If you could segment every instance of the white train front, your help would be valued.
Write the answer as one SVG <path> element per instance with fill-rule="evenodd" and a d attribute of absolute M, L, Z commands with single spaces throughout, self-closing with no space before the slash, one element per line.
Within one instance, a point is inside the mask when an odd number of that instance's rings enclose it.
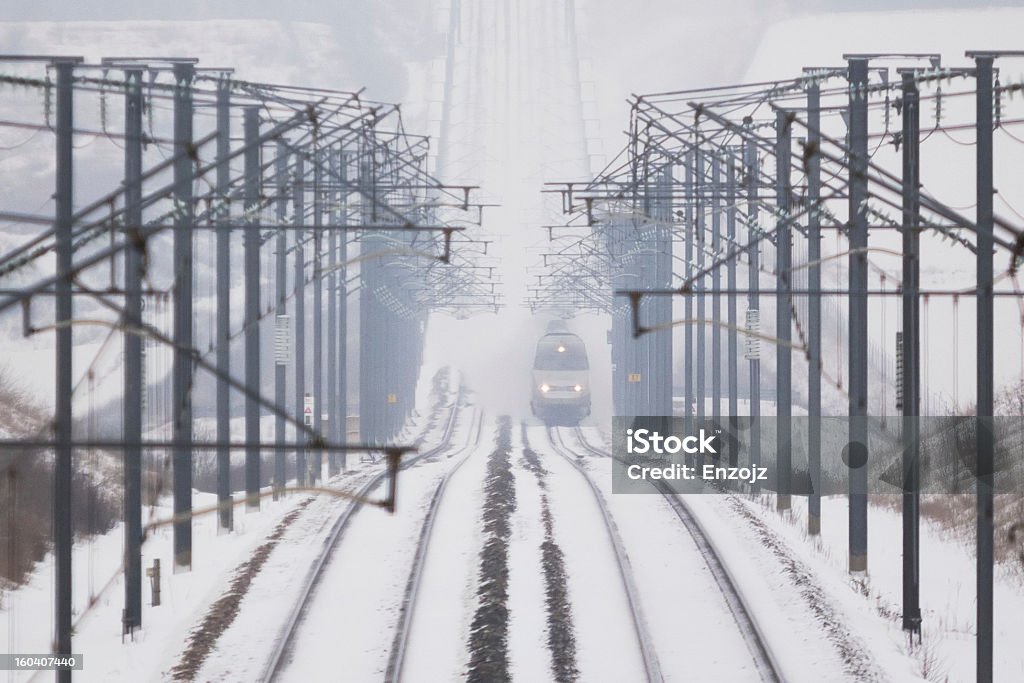
<path fill-rule="evenodd" d="M 531 406 L 534 415 L 550 425 L 574 425 L 590 414 L 591 400 L 589 364 L 585 344 L 578 336 L 569 332 L 564 322 L 554 321 L 548 325 L 546 333 L 538 342 L 532 373 L 533 384 Z"/>

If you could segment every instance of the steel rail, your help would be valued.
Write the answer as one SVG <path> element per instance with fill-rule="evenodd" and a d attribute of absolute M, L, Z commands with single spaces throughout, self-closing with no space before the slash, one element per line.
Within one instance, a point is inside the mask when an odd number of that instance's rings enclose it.
<path fill-rule="evenodd" d="M 483 414 L 478 412 L 475 439 L 471 437 L 462 451 L 469 451 L 452 467 L 442 477 L 435 490 L 423 521 L 421 531 L 405 591 L 401 609 L 395 629 L 395 635 L 384 680 L 389 683 L 398 683 L 401 679 L 405 656 L 410 638 L 414 612 L 420 589 L 435 520 L 441 502 L 450 480 L 478 447 L 481 439 Z"/>
<path fill-rule="evenodd" d="M 630 612 L 642 659 L 647 681 L 651 683 L 659 683 L 664 680 L 656 652 L 642 612 L 638 591 L 631 566 L 620 535 L 609 511 L 604 497 L 585 468 L 570 454 L 570 450 L 565 444 L 560 431 L 556 428 L 546 427 L 546 432 L 554 451 L 572 465 L 586 482 L 601 513 L 614 553 Z"/>
<path fill-rule="evenodd" d="M 663 496 L 688 532 L 716 583 L 736 624 L 742 635 L 761 678 L 766 683 L 780 683 L 785 680 L 777 657 L 769 646 L 764 629 L 754 617 L 747 600 L 738 588 L 737 582 L 715 546 L 705 528 L 693 513 L 683 498 L 677 495 L 662 481 L 648 480 Z M 585 451 L 597 457 L 615 457 L 595 447 L 588 442 L 578 425 L 575 429 L 576 439 Z"/>
<path fill-rule="evenodd" d="M 304 580 L 299 596 L 285 622 L 259 680 L 268 683 L 277 679 L 278 675 L 286 668 L 293 643 L 308 609 L 312 597 L 324 574 L 330 559 L 348 528 L 352 519 L 362 507 L 361 499 L 382 483 L 389 472 L 384 470 L 375 475 L 360 488 L 357 499 L 347 506 L 337 518 Z M 407 468 L 426 458 L 439 454 L 448 448 L 463 393 L 461 385 L 453 403 L 441 442 L 438 446 L 402 463 L 401 469 Z"/>

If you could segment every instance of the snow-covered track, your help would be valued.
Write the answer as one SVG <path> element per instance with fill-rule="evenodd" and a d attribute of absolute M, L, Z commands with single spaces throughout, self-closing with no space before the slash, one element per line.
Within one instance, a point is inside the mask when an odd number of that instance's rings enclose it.
<path fill-rule="evenodd" d="M 777 660 L 769 645 L 763 629 L 756 620 L 743 593 L 699 519 L 692 512 L 684 499 L 675 493 L 661 480 L 648 480 L 661 493 L 690 535 L 715 581 L 742 635 L 760 676 L 765 683 L 779 683 L 784 680 Z M 602 457 L 612 457 L 610 454 L 590 444 L 580 428 L 576 426 L 574 433 L 580 448 L 593 456 Z"/>
<path fill-rule="evenodd" d="M 449 482 L 453 476 L 479 446 L 482 434 L 483 413 L 478 413 L 475 430 L 475 438 L 471 437 L 460 453 L 454 453 L 450 457 L 462 454 L 461 459 L 445 473 L 438 484 L 432 497 L 424 519 L 402 605 L 395 631 L 395 635 L 384 680 L 390 683 L 398 683 L 401 679 L 403 666 L 411 631 L 412 619 L 421 584 L 437 512 Z"/>
<path fill-rule="evenodd" d="M 288 657 L 300 628 L 301 623 L 311 603 L 312 597 L 323 575 L 331 556 L 339 545 L 351 521 L 363 505 L 363 500 L 387 477 L 387 471 L 383 470 L 371 478 L 359 489 L 357 497 L 343 510 L 334 523 L 304 580 L 299 596 L 283 625 L 275 646 L 260 678 L 265 683 L 275 680 L 288 664 Z M 454 398 L 440 443 L 436 447 L 418 454 L 402 463 L 401 469 L 407 468 L 424 459 L 437 456 L 449 448 L 463 394 L 460 387 Z"/>
<path fill-rule="evenodd" d="M 660 683 L 663 679 L 656 651 L 644 618 L 639 598 L 639 593 L 633 573 L 623 542 L 602 494 L 586 469 L 580 465 L 571 449 L 565 445 L 561 432 L 558 428 L 547 427 L 546 432 L 554 452 L 570 463 L 586 482 L 602 515 L 605 528 L 613 549 L 627 602 L 647 681 L 651 683 Z"/>

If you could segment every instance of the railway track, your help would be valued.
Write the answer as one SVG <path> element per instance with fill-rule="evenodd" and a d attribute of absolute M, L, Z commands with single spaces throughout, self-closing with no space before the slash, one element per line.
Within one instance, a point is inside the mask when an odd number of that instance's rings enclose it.
<path fill-rule="evenodd" d="M 745 642 L 761 679 L 767 683 L 778 683 L 784 681 L 779 664 L 767 642 L 764 631 L 753 616 L 746 599 L 701 523 L 689 508 L 684 499 L 676 494 L 662 481 L 650 480 L 651 485 L 659 491 L 688 532 L 716 583 Z M 614 457 L 589 443 L 580 428 L 576 427 L 573 431 L 580 448 L 594 457 Z"/>
<path fill-rule="evenodd" d="M 443 475 L 433 494 L 424 519 L 413 562 L 404 596 L 386 672 L 385 679 L 388 683 L 398 683 L 401 679 L 405 657 L 411 633 L 411 627 L 433 530 L 434 522 L 449 481 L 479 445 L 482 434 L 483 413 L 478 413 L 475 428 L 475 437 L 471 436 L 466 445 L 458 452 L 448 457 L 462 456 L 460 460 Z"/>
<path fill-rule="evenodd" d="M 640 652 L 647 681 L 651 683 L 660 683 L 663 678 L 656 651 L 645 620 L 643 616 L 639 598 L 639 593 L 621 537 L 609 511 L 605 499 L 587 471 L 577 460 L 565 444 L 560 431 L 556 428 L 547 427 L 546 431 L 553 450 L 560 456 L 570 463 L 586 482 L 602 515 L 605 528 L 612 546 L 629 608 L 632 624 Z"/>
<path fill-rule="evenodd" d="M 359 488 L 356 499 L 347 505 L 335 521 L 303 582 L 299 597 L 285 621 L 260 679 L 267 683 L 274 681 L 287 665 L 296 635 L 331 556 L 340 543 L 352 520 L 363 506 L 362 500 L 385 480 L 388 471 L 382 470 Z M 404 461 L 399 468 L 406 469 L 425 459 L 439 455 L 449 447 L 463 394 L 461 387 L 455 397 L 439 445 Z"/>

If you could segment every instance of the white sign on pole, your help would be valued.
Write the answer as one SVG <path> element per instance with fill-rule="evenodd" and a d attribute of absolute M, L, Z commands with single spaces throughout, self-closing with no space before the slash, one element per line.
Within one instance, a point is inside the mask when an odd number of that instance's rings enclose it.
<path fill-rule="evenodd" d="M 290 315 L 277 315 L 276 319 L 274 343 L 274 351 L 275 363 L 279 365 L 287 365 L 291 356 L 290 341 Z"/>
<path fill-rule="evenodd" d="M 314 397 L 310 394 L 305 394 L 304 397 L 303 418 L 305 426 L 313 426 L 314 408 Z"/>
<path fill-rule="evenodd" d="M 748 309 L 746 312 L 746 329 L 753 334 L 746 335 L 744 358 L 750 360 L 755 360 L 760 358 L 761 339 L 754 334 L 759 333 L 760 327 L 759 309 Z"/>

